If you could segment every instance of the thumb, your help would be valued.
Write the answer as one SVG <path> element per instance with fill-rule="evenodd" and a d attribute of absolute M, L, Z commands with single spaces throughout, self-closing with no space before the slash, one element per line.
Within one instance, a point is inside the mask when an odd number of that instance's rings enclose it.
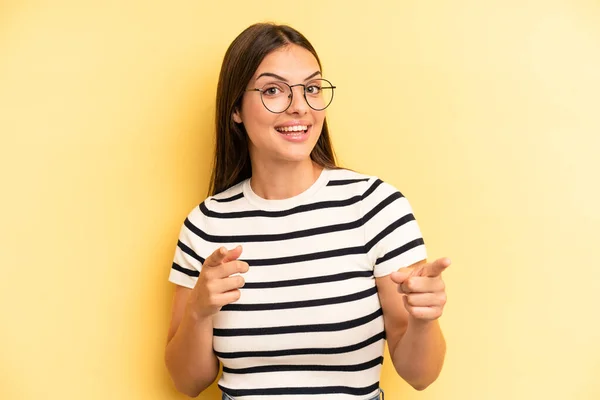
<path fill-rule="evenodd" d="M 227 255 L 228 253 L 227 249 L 224 247 L 220 247 L 214 251 L 211 255 L 207 257 L 203 265 L 203 266 L 208 267 L 215 267 L 220 265 L 223 261 Z"/>
<path fill-rule="evenodd" d="M 420 275 L 428 277 L 436 277 L 440 276 L 443 271 L 451 264 L 451 260 L 448 258 L 441 258 L 425 265 L 422 269 Z"/>
<path fill-rule="evenodd" d="M 237 245 L 234 249 L 228 250 L 224 258 L 221 262 L 223 263 L 235 260 L 239 258 L 241 256 L 243 249 L 241 245 Z"/>
<path fill-rule="evenodd" d="M 393 271 L 390 275 L 391 280 L 395 283 L 400 285 L 401 284 L 405 282 L 411 275 L 411 270 L 409 269 L 401 269 L 401 270 L 394 272 Z"/>

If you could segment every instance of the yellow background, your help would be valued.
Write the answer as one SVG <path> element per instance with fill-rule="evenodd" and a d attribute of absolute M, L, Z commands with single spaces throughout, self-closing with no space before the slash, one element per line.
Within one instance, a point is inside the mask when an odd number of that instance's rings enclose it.
<path fill-rule="evenodd" d="M 530 1 L 498 0 L 325 2 L 240 1 L 230 2 L 172 1 L 0 1 L 0 249 L 0 398 L 8 400 L 183 399 L 173 390 L 162 361 L 173 287 L 166 281 L 182 219 L 205 196 L 211 159 L 214 100 L 218 70 L 227 45 L 250 23 L 269 20 L 288 23 L 305 33 L 321 54 L 326 76 L 339 87 L 328 117 L 342 165 L 379 176 L 398 187 L 411 201 L 425 235 L 431 257 L 450 256 L 454 263 L 445 275 L 449 300 L 442 322 L 448 342 L 447 362 L 440 379 L 425 392 L 415 392 L 396 376 L 387 357 L 381 382 L 389 399 L 547 399 L 584 400 L 600 398 L 600 262 L 596 253 L 600 218 L 600 3 L 595 0 Z M 215 388 L 199 398 L 217 398 Z"/>

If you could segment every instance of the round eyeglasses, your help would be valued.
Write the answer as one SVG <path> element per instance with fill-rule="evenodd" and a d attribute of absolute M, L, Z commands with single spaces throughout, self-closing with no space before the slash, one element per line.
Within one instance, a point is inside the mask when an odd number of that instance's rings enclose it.
<path fill-rule="evenodd" d="M 327 108 L 331 103 L 333 99 L 335 86 L 325 79 L 316 79 L 304 84 L 300 84 L 290 85 L 284 82 L 280 81 L 269 82 L 261 88 L 248 89 L 247 91 L 253 91 L 260 92 L 262 103 L 267 110 L 273 113 L 283 113 L 291 106 L 293 99 L 293 87 L 299 86 L 303 87 L 303 94 L 306 101 L 310 108 L 317 111 L 321 111 Z"/>

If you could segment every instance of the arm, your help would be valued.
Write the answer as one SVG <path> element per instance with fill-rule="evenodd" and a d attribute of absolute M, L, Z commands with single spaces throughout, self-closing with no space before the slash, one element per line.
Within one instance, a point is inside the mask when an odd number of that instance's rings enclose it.
<path fill-rule="evenodd" d="M 214 381 L 219 371 L 219 363 L 213 351 L 212 317 L 200 317 L 189 305 L 189 301 L 192 290 L 178 285 L 175 291 L 172 310 L 172 316 L 168 336 L 168 342 L 165 352 L 165 363 L 177 390 L 191 397 L 196 397 Z"/>
<path fill-rule="evenodd" d="M 218 249 L 206 259 L 202 267 L 197 281 L 193 289 L 178 286 L 174 296 L 172 316 L 168 336 L 168 341 L 165 351 L 165 363 L 177 390 L 191 397 L 196 397 L 210 385 L 218 375 L 219 364 L 213 350 L 213 328 L 212 317 L 225 305 L 238 300 L 240 296 L 239 288 L 243 286 L 245 280 L 240 276 L 231 276 L 232 274 L 248 272 L 248 264 L 240 261 L 235 261 L 241 254 L 243 248 L 239 246 L 229 251 L 223 248 Z"/>
<path fill-rule="evenodd" d="M 417 390 L 423 390 L 436 380 L 441 371 L 445 356 L 446 344 L 437 319 L 440 315 L 445 301 L 444 287 L 440 277 L 431 277 L 426 275 L 432 275 L 427 268 L 441 260 L 431 264 L 422 261 L 389 276 L 377 278 L 376 282 L 383 311 L 386 334 L 391 358 L 397 373 L 406 381 Z"/>
<path fill-rule="evenodd" d="M 427 254 L 420 228 L 414 216 L 412 207 L 404 195 L 387 183 L 375 180 L 364 196 L 362 216 L 365 220 L 365 242 L 369 249 L 369 261 L 372 263 L 381 305 L 390 355 L 395 368 L 399 375 L 417 390 L 422 390 L 436 380 L 441 370 L 445 354 L 445 342 L 437 320 L 441 314 L 445 300 L 444 284 L 441 278 L 441 273 L 451 262 L 447 259 L 436 260 L 432 263 L 426 262 Z"/>

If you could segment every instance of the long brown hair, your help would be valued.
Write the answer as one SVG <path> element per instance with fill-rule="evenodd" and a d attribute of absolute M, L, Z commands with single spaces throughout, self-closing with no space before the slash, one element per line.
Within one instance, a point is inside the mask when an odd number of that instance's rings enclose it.
<path fill-rule="evenodd" d="M 258 23 L 246 28 L 230 45 L 224 57 L 218 83 L 216 101 L 216 146 L 209 189 L 209 195 L 217 194 L 252 176 L 247 134 L 243 124 L 236 123 L 233 119 L 234 112 L 240 108 L 243 95 L 248 84 L 263 59 L 272 52 L 287 45 L 293 44 L 303 47 L 313 54 L 322 70 L 320 60 L 314 48 L 302 34 L 289 26 L 270 23 Z M 326 168 L 336 168 L 336 162 L 326 120 L 325 119 L 320 136 L 310 156 L 315 163 Z"/>

